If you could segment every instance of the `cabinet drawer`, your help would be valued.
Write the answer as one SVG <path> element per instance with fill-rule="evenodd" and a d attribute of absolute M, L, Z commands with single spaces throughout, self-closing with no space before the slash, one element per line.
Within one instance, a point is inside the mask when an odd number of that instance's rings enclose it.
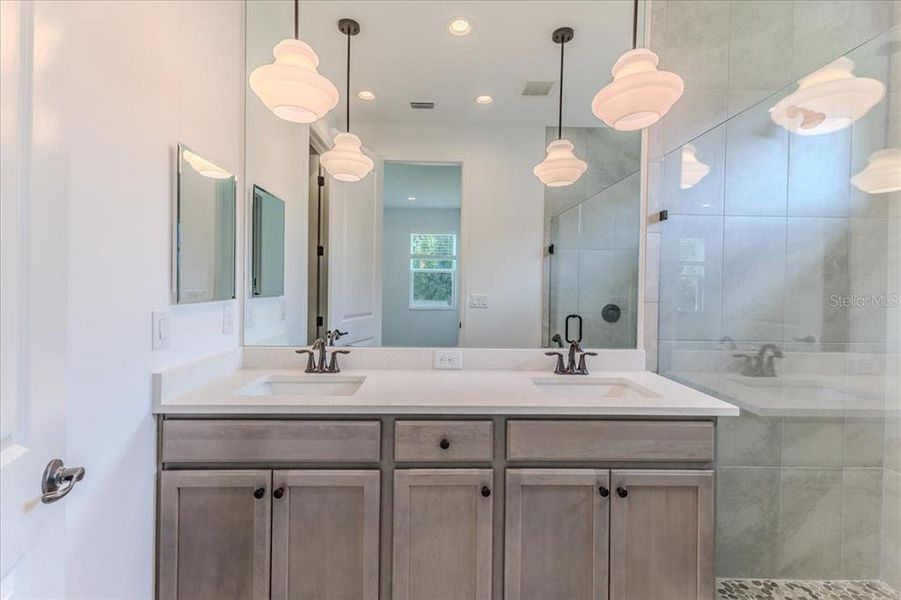
<path fill-rule="evenodd" d="M 714 425 L 710 422 L 603 421 L 548 421 L 510 420 L 507 431 L 507 460 L 538 461 L 654 461 L 667 462 L 712 461 L 714 457 Z"/>
<path fill-rule="evenodd" d="M 491 421 L 420 421 L 407 420 L 395 422 L 395 459 L 400 462 L 433 462 L 488 461 L 492 460 L 493 434 Z"/>
<path fill-rule="evenodd" d="M 377 462 L 380 457 L 380 421 L 280 421 L 258 420 L 167 420 L 163 422 L 162 441 L 162 463 L 277 463 L 300 462 Z"/>

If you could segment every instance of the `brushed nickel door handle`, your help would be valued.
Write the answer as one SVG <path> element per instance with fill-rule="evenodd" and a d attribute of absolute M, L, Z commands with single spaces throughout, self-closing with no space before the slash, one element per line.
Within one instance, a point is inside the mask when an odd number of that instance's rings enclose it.
<path fill-rule="evenodd" d="M 84 467 L 65 467 L 61 459 L 55 458 L 48 463 L 43 474 L 41 484 L 42 492 L 41 501 L 45 504 L 50 504 L 64 497 L 70 492 L 77 482 L 82 480 L 85 475 L 85 471 Z"/>

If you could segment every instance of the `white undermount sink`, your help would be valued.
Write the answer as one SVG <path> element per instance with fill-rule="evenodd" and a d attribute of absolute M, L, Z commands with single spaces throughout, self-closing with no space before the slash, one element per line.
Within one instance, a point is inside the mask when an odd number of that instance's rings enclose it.
<path fill-rule="evenodd" d="M 559 376 L 555 377 L 542 377 L 532 378 L 533 384 L 545 394 L 557 397 L 570 398 L 620 398 L 624 399 L 633 398 L 650 398 L 659 397 L 658 395 L 628 379 L 620 378 L 574 376 Z"/>
<path fill-rule="evenodd" d="M 254 396 L 350 396 L 355 394 L 365 380 L 365 376 L 349 376 L 333 374 L 292 375 L 261 377 L 238 391 L 239 395 Z"/>

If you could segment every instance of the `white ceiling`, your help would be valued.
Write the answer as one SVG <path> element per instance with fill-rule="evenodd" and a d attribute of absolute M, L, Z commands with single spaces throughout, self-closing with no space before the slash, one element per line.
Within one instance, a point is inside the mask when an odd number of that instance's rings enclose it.
<path fill-rule="evenodd" d="M 564 125 L 590 127 L 603 126 L 590 112 L 590 102 L 597 90 L 611 80 L 610 69 L 618 56 L 632 45 L 632 0 L 503 2 L 490 0 L 475 2 L 421 1 L 304 1 L 300 3 L 300 38 L 310 44 L 321 58 L 320 72 L 334 82 L 341 94 L 341 103 L 333 113 L 341 125 L 344 121 L 346 37 L 337 30 L 337 19 L 349 16 L 361 24 L 361 33 L 352 38 L 351 121 L 424 123 L 557 125 L 557 86 L 548 97 L 522 97 L 521 92 L 526 81 L 558 81 L 560 46 L 552 42 L 551 33 L 559 26 L 572 26 L 576 36 L 566 46 Z M 454 37 L 447 32 L 447 22 L 454 16 L 467 16 L 473 23 L 473 32 L 465 37 Z M 435 110 L 410 110 L 410 101 L 433 101 Z M 355 96 L 360 89 L 369 89 L 377 95 L 375 101 L 365 102 Z M 477 105 L 474 98 L 485 93 L 494 97 L 493 105 Z"/>
<path fill-rule="evenodd" d="M 384 166 L 384 207 L 389 208 L 461 208 L 461 199 L 462 172 L 460 165 L 446 165 L 415 163 L 386 162 Z"/>

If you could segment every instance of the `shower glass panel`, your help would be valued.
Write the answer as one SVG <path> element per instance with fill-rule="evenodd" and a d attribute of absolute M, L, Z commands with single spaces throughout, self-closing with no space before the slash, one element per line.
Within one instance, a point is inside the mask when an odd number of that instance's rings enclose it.
<path fill-rule="evenodd" d="M 901 589 L 901 224 L 901 191 L 877 192 L 855 177 L 873 163 L 875 151 L 901 147 L 901 28 L 896 27 L 852 51 L 832 67 L 853 68 L 854 76 L 880 82 L 859 97 L 838 99 L 831 115 L 796 94 L 797 83 L 767 97 L 650 164 L 650 172 L 659 174 L 659 189 L 648 201 L 668 211 L 669 219 L 659 224 L 660 246 L 658 369 L 664 375 L 738 405 L 742 416 L 719 419 L 717 459 L 717 569 L 719 579 L 794 580 L 866 580 Z M 848 117 L 852 125 L 820 135 L 816 128 L 831 116 Z M 777 123 L 779 102 L 794 112 L 792 132 Z M 895 158 L 884 173 L 898 185 L 901 159 Z M 873 104 L 863 115 L 854 114 L 861 101 Z"/>

